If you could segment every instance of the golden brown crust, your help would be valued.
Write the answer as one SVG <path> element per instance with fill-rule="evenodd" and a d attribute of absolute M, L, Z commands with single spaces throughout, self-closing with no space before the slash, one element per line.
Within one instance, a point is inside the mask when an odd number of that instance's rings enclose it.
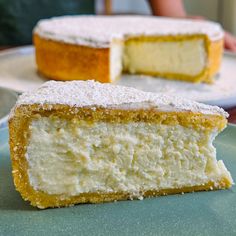
<path fill-rule="evenodd" d="M 77 118 L 93 122 L 99 120 L 110 122 L 121 122 L 136 121 L 153 122 L 163 124 L 178 124 L 187 127 L 192 127 L 201 129 L 204 128 L 207 132 L 215 128 L 222 129 L 225 127 L 227 121 L 224 117 L 217 115 L 203 115 L 198 113 L 186 112 L 163 112 L 150 109 L 150 110 L 129 111 L 123 110 L 116 110 L 97 108 L 96 112 L 88 108 L 81 108 L 81 109 L 64 105 L 21 105 L 15 109 L 14 115 L 9 121 L 10 141 L 9 139 L 11 157 L 12 161 L 13 177 L 16 188 L 21 194 L 24 200 L 30 201 L 32 205 L 41 208 L 65 206 L 81 203 L 89 202 L 94 203 L 118 200 L 124 200 L 133 197 L 126 193 L 88 193 L 66 198 L 59 195 L 50 195 L 33 189 L 29 182 L 27 171 L 28 169 L 28 164 L 25 155 L 30 134 L 28 128 L 32 119 L 37 119 L 41 117 L 56 116 L 68 119 Z M 187 192 L 198 191 L 213 189 L 222 189 L 231 187 L 231 183 L 227 178 L 223 178 L 217 183 L 206 183 L 200 186 L 185 187 L 178 189 L 165 189 L 156 191 L 148 191 L 143 194 L 146 197 Z"/>
<path fill-rule="evenodd" d="M 38 191 L 31 190 L 30 194 L 25 192 L 21 193 L 24 200 L 30 201 L 31 205 L 35 206 L 42 209 L 46 208 L 50 208 L 70 206 L 75 204 L 90 203 L 101 203 L 122 200 L 136 199 L 139 197 L 126 193 L 86 193 L 80 194 L 76 196 L 66 197 L 55 195 L 49 195 L 45 193 Z M 176 189 L 171 189 L 151 190 L 143 192 L 142 195 L 144 197 L 151 197 L 186 193 L 198 191 L 206 191 L 211 190 L 226 189 L 231 187 L 231 183 L 226 179 L 222 179 L 218 184 L 211 182 L 202 185 L 189 187 L 184 187 Z M 18 178 L 16 177 L 14 180 Z M 16 181 L 15 184 L 16 186 Z"/>
<path fill-rule="evenodd" d="M 214 75 L 218 73 L 220 68 L 223 52 L 223 39 L 221 40 L 215 41 L 210 43 L 209 45 L 209 49 L 208 54 L 209 52 L 209 65 L 208 74 L 205 79 L 204 82 L 209 83 L 214 83 Z"/>
<path fill-rule="evenodd" d="M 110 48 L 94 48 L 86 46 L 75 45 L 56 41 L 49 40 L 42 38 L 36 34 L 34 36 L 34 41 L 36 52 L 36 62 L 40 73 L 49 78 L 57 80 L 80 80 L 93 79 L 102 82 L 112 82 L 110 76 Z M 199 82 L 214 83 L 214 75 L 218 72 L 220 67 L 223 47 L 223 40 L 211 41 L 204 35 L 189 35 L 184 36 L 178 35 L 180 36 L 142 37 L 133 37 L 127 40 L 125 43 L 142 40 L 146 41 L 157 40 L 161 41 L 165 40 L 172 41 L 179 41 L 187 39 L 192 40 L 203 38 L 205 41 L 205 45 L 208 56 L 208 65 L 201 73 L 195 76 L 190 76 L 178 74 L 166 73 L 155 73 L 148 71 L 138 71 L 137 74 L 143 74 L 163 77 L 169 79 L 174 79 L 183 80 L 191 82 Z"/>
<path fill-rule="evenodd" d="M 58 80 L 82 80 L 93 79 L 102 82 L 110 82 L 109 61 L 109 48 L 93 48 L 85 46 L 76 45 L 44 39 L 35 34 L 34 35 L 33 40 L 34 40 L 36 60 L 37 66 L 40 73 L 48 78 Z"/>
<path fill-rule="evenodd" d="M 82 108 L 72 107 L 68 105 L 56 104 L 58 105 L 51 105 L 45 104 L 43 105 L 34 104 L 30 105 L 21 105 L 17 107 L 15 111 L 14 118 L 24 119 L 25 128 L 27 129 L 27 124 L 31 119 L 43 116 L 47 117 L 52 115 L 67 119 L 80 118 L 78 119 L 94 122 L 99 121 L 120 123 L 131 122 L 129 121 L 138 122 L 146 122 L 159 124 L 174 125 L 179 125 L 196 129 L 201 129 L 204 127 L 208 131 L 214 129 L 222 130 L 227 124 L 227 119 L 223 116 L 219 114 L 204 114 L 199 112 L 185 111 L 180 112 L 174 111 L 170 111 L 166 112 L 155 108 L 144 109 L 136 109 L 128 110 L 97 107 L 96 110 L 86 107 Z"/>

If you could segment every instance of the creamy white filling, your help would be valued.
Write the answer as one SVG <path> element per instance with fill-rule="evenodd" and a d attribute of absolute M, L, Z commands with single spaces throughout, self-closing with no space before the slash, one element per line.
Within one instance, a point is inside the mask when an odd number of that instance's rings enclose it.
<path fill-rule="evenodd" d="M 113 82 L 119 77 L 122 72 L 122 64 L 123 46 L 123 42 L 119 41 L 116 41 L 112 43 L 110 49 L 110 77 L 112 82 Z"/>
<path fill-rule="evenodd" d="M 144 42 L 134 41 L 129 43 L 125 45 L 123 57 L 123 61 L 124 67 L 129 73 L 146 72 L 157 73 L 165 73 L 180 74 L 194 76 L 200 74 L 206 66 L 206 51 L 204 43 L 204 39 L 197 39 L 193 40 L 188 40 L 173 42 L 168 42 L 162 41 L 158 42 Z"/>
<path fill-rule="evenodd" d="M 212 140 L 215 136 L 216 132 L 206 134 L 203 129 L 201 132 L 193 129 L 180 126 L 172 126 L 139 122 L 130 122 L 126 124 L 98 122 L 94 123 L 90 123 L 76 119 L 70 121 L 57 118 L 47 118 L 46 117 L 32 121 L 30 128 L 30 140 L 27 148 L 26 157 L 28 164 L 28 175 L 31 186 L 36 190 L 44 191 L 49 194 L 60 194 L 64 196 L 73 196 L 81 193 L 94 192 L 127 192 L 133 195 L 139 196 L 140 192 L 147 190 L 156 190 L 198 185 L 211 181 L 216 181 L 224 175 L 229 175 L 222 162 L 217 162 L 215 149 L 212 145 Z"/>

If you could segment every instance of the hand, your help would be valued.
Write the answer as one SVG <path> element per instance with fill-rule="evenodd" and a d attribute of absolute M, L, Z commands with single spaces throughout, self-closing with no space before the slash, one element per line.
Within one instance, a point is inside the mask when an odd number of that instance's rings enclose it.
<path fill-rule="evenodd" d="M 224 43 L 225 50 L 226 49 L 236 53 L 236 37 L 231 34 L 227 32 L 225 32 Z"/>

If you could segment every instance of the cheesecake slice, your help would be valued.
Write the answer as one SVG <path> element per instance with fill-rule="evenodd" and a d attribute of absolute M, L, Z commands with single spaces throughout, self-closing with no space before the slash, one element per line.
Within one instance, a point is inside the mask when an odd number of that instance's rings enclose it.
<path fill-rule="evenodd" d="M 94 203 L 130 199 L 141 199 L 145 197 L 196 191 L 231 188 L 233 181 L 222 160 L 216 161 L 216 151 L 212 143 L 216 136 L 227 124 L 227 113 L 220 108 L 158 94 L 148 93 L 131 88 L 89 81 L 56 82 L 51 81 L 44 84 L 35 91 L 25 93 L 21 95 L 9 118 L 10 140 L 10 151 L 11 155 L 14 181 L 16 188 L 21 194 L 23 198 L 39 208 L 67 206 L 79 203 Z"/>

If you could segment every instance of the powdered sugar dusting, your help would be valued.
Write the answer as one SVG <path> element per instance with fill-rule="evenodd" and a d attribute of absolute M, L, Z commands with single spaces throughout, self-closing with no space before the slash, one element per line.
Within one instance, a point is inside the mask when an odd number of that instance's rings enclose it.
<path fill-rule="evenodd" d="M 202 34 L 207 35 L 212 40 L 218 40 L 223 38 L 223 30 L 219 24 L 207 21 L 198 21 L 158 17 L 144 16 L 64 16 L 39 21 L 34 30 L 34 32 L 44 38 L 60 41 L 73 44 L 87 45 L 95 47 L 108 47 L 113 39 L 123 39 L 131 36 L 148 35 L 177 35 Z"/>
<path fill-rule="evenodd" d="M 154 108 L 166 111 L 187 111 L 200 112 L 204 114 L 218 114 L 227 117 L 228 115 L 224 110 L 216 106 L 211 106 L 180 98 L 168 96 L 163 94 L 158 94 L 145 92 L 132 88 L 109 84 L 104 84 L 93 81 L 78 81 L 62 82 L 50 81 L 45 83 L 40 87 L 33 91 L 27 92 L 21 95 L 18 100 L 16 106 L 27 104 L 62 104 L 77 107 L 99 107 L 108 108 L 131 109 L 143 109 Z"/>

